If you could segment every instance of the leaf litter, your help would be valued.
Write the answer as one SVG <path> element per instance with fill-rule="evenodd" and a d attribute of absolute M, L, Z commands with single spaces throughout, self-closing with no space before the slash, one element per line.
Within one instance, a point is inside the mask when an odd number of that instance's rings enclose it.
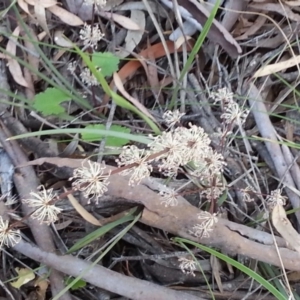
<path fill-rule="evenodd" d="M 60 194 L 58 202 L 63 212 L 55 226 L 59 228 L 55 234 L 61 241 L 61 255 L 96 229 L 91 226 L 104 226 L 131 214 L 133 206 L 142 212 L 137 223 L 126 233 L 102 263 L 107 270 L 111 268 L 117 273 L 154 282 L 153 287 L 172 286 L 180 282 L 176 289 L 178 298 L 195 299 L 186 290 L 209 284 L 216 299 L 219 291 L 244 298 L 251 288 L 233 267 L 197 248 L 189 248 L 204 269 L 183 270 L 178 259 L 182 257 L 189 258 L 191 254 L 169 240 L 177 236 L 211 246 L 236 259 L 236 254 L 272 265 L 273 272 L 285 278 L 283 269 L 299 271 L 299 222 L 297 210 L 299 201 L 299 171 L 297 167 L 299 134 L 297 120 L 290 120 L 290 111 L 299 111 L 298 94 L 299 67 L 298 28 L 300 1 L 220 1 L 221 5 L 201 49 L 188 68 L 185 81 L 178 79 L 216 1 L 212 0 L 202 3 L 195 0 L 181 1 L 160 0 L 148 2 L 159 27 L 155 27 L 144 1 L 111 1 L 93 6 L 90 1 L 18 0 L 4 16 L 9 25 L 6 31 L 1 29 L 1 58 L 6 62 L 7 84 L 2 90 L 0 140 L 15 166 L 21 170 L 34 167 L 36 179 L 48 189 L 53 188 Z M 151 140 L 154 130 L 139 114 L 153 121 L 161 132 L 168 129 L 162 114 L 169 110 L 175 112 L 178 107 L 184 115 L 173 124 L 187 128 L 193 124 L 203 128 L 210 138 L 213 149 L 224 157 L 226 164 L 222 180 L 226 187 L 224 194 L 216 199 L 212 195 L 219 182 L 201 180 L 190 172 L 193 166 L 182 167 L 177 176 L 169 177 L 161 173 L 158 158 L 153 157 L 151 178 L 134 187 L 128 187 L 128 178 L 120 175 L 115 161 L 124 147 L 134 146 L 145 152 L 148 144 L 94 133 L 94 129 L 121 134 L 143 135 Z M 112 173 L 107 192 L 96 205 L 90 205 L 79 190 L 73 191 L 68 178 L 72 177 L 73 170 L 83 166 L 89 160 L 101 162 L 101 158 L 106 163 L 106 171 Z M 79 259 L 87 260 L 124 230 L 123 225 L 116 225 L 81 250 Z M 50 127 L 61 129 L 87 129 L 86 133 L 79 135 L 59 133 L 55 135 L 29 137 L 15 141 L 7 146 L 4 137 L 46 130 Z M 270 212 L 265 204 L 269 193 L 279 188 L 289 198 L 287 205 L 277 205 Z M 28 225 L 19 217 L 30 218 L 17 204 L 11 204 L 10 221 L 23 231 Z M 204 210 L 212 214 L 218 213 L 218 221 L 212 229 L 199 222 L 198 214 Z M 236 125 L 225 122 L 238 107 L 250 112 L 243 123 Z M 105 289 L 110 298 L 112 293 L 134 298 L 126 289 L 121 292 L 114 286 L 106 287 L 88 282 L 89 287 Z M 226 98 L 219 95 L 219 102 L 214 101 L 214 94 L 225 88 L 232 93 L 235 106 L 229 107 Z M 84 28 L 96 33 L 95 25 L 102 36 L 90 36 L 97 41 L 88 45 L 80 36 Z M 79 56 L 76 47 L 87 54 L 99 74 L 90 71 Z M 73 293 L 82 300 L 89 296 L 84 283 L 81 288 L 67 291 L 66 300 Z M 164 207 L 161 196 L 174 195 L 177 206 Z M 33 285 L 32 279 L 15 288 L 28 295 Z M 51 276 L 43 289 L 62 289 Z M 26 160 L 19 164 L 14 158 L 18 144 Z M 37 268 L 40 264 L 23 256 L 27 269 Z M 175 299 L 172 288 L 161 289 L 165 299 Z M 22 196 L 20 182 L 15 178 L 15 192 L 20 201 Z M 6 280 L 14 278 L 16 273 L 12 268 L 6 275 Z M 284 281 L 287 292 L 293 290 L 293 282 Z M 117 92 L 121 98 L 113 99 L 107 87 Z M 200 288 L 197 292 L 198 299 L 205 298 L 206 294 Z M 253 294 L 266 295 L 268 291 L 263 287 Z M 138 285 L 129 285 L 127 290 L 138 291 Z M 45 249 L 39 238 L 35 236 L 38 247 Z M 214 278 L 217 282 L 218 291 L 211 285 Z M 44 290 L 39 299 L 49 299 Z M 194 266 L 187 258 L 184 267 Z M 264 269 L 266 280 L 273 276 Z M 99 75 L 106 82 L 99 86 Z M 149 287 L 144 293 L 155 295 Z M 202 236 L 203 232 L 213 232 L 210 236 Z M 17 265 L 11 259 L 7 259 L 16 269 Z M 87 80 L 92 80 L 96 84 L 87 85 Z M 75 274 L 65 269 L 66 276 Z M 197 228 L 202 232 L 192 232 L 192 228 Z M 174 94 L 175 87 L 179 87 L 178 94 Z M 296 210 L 287 215 L 285 210 Z M 179 15 L 183 22 L 177 22 Z"/>

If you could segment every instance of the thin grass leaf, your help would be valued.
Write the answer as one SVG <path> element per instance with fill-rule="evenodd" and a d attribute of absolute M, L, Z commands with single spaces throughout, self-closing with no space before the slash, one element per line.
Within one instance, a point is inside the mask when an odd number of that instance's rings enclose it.
<path fill-rule="evenodd" d="M 133 220 L 135 216 L 133 215 L 136 210 L 136 208 L 134 208 L 125 216 L 111 223 L 107 224 L 96 230 L 87 235 L 72 246 L 67 252 L 67 254 L 70 254 L 80 249 L 94 241 L 96 239 L 102 236 L 117 226 L 129 221 Z"/>
<path fill-rule="evenodd" d="M 279 300 L 286 300 L 287 298 L 274 287 L 271 283 L 255 272 L 249 268 L 245 266 L 233 259 L 217 251 L 210 248 L 189 240 L 181 238 L 174 238 L 173 240 L 181 245 L 183 243 L 192 245 L 209 253 L 232 265 L 255 280 L 260 284 L 263 286 Z"/>
<path fill-rule="evenodd" d="M 118 236 L 107 248 L 90 266 L 82 271 L 78 277 L 77 277 L 68 285 L 58 294 L 53 298 L 53 300 L 57 300 L 77 282 L 92 268 L 110 251 L 125 234 L 130 230 L 139 219 L 141 217 L 141 213 L 139 213 L 129 225 L 120 232 Z"/>
<path fill-rule="evenodd" d="M 205 24 L 202 31 L 195 44 L 190 54 L 184 67 L 181 72 L 179 79 L 179 83 L 182 81 L 185 75 L 188 71 L 201 47 L 202 47 L 204 41 L 213 23 L 213 21 L 220 5 L 220 0 L 217 0 L 206 23 Z M 177 97 L 178 92 L 180 88 L 180 84 L 178 84 L 175 88 L 172 97 L 171 102 L 169 108 L 172 109 L 175 105 L 175 104 Z"/>
<path fill-rule="evenodd" d="M 273 278 L 269 281 L 271 281 L 284 296 L 285 294 L 286 299 L 288 299 L 288 296 L 284 287 L 281 280 L 278 279 L 278 277 L 282 277 L 280 273 L 276 271 L 274 267 L 269 265 L 265 263 L 260 262 L 259 264 L 260 270 L 266 275 L 263 277 L 269 278 Z"/>
<path fill-rule="evenodd" d="M 138 142 L 145 144 L 149 144 L 152 140 L 145 136 L 126 133 L 113 131 L 109 130 L 94 129 L 88 128 L 68 128 L 64 129 L 56 129 L 39 131 L 35 132 L 31 132 L 11 137 L 6 140 L 12 140 L 24 138 L 40 136 L 45 135 L 70 134 L 78 134 L 83 133 L 88 134 L 92 134 L 104 136 L 108 136 L 126 139 Z"/>
<path fill-rule="evenodd" d="M 105 93 L 109 95 L 115 102 L 118 106 L 128 109 L 140 116 L 149 126 L 156 134 L 160 134 L 161 132 L 159 128 L 155 125 L 155 123 L 146 116 L 139 110 L 134 106 L 127 101 L 122 97 L 110 89 L 110 88 L 105 78 L 101 72 L 98 72 L 93 64 L 90 59 L 88 55 L 83 52 L 75 45 L 74 46 L 74 47 L 77 52 L 81 57 L 87 66 L 96 78 L 101 85 Z"/>

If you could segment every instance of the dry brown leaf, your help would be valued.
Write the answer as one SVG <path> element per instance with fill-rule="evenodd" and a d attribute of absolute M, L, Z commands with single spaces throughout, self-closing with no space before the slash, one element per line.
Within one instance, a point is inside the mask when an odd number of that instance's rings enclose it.
<path fill-rule="evenodd" d="M 33 165 L 41 165 L 45 163 L 53 164 L 54 165 L 58 167 L 62 167 L 77 168 L 84 166 L 89 167 L 89 165 L 87 164 L 85 165 L 86 160 L 82 159 L 72 159 L 68 158 L 52 157 L 44 157 L 42 158 L 41 158 L 33 160 L 21 165 L 18 165 L 19 168 L 28 166 Z"/>
<path fill-rule="evenodd" d="M 55 15 L 65 23 L 71 26 L 79 26 L 84 24 L 84 23 L 80 18 L 64 9 L 56 5 L 57 6 L 52 6 L 47 9 L 51 12 L 51 13 Z"/>
<path fill-rule="evenodd" d="M 159 103 L 162 105 L 164 104 L 164 100 L 162 95 L 160 92 L 161 88 L 160 88 L 158 75 L 157 68 L 155 61 L 155 59 L 154 54 L 149 51 L 149 62 L 147 66 L 147 78 L 149 83 L 151 87 L 152 92 L 155 96 Z M 150 48 L 150 46 L 148 43 L 148 48 Z"/>
<path fill-rule="evenodd" d="M 109 12 L 101 11 L 99 11 L 98 14 L 103 17 L 109 20 L 112 20 L 122 26 L 123 28 L 131 30 L 141 30 L 143 31 L 141 27 L 135 22 L 130 19 L 130 18 L 117 14 Z"/>
<path fill-rule="evenodd" d="M 293 227 L 286 215 L 286 213 L 282 205 L 277 204 L 274 208 L 272 212 L 272 222 L 275 228 L 290 246 L 299 253 L 300 253 L 300 236 L 296 230 Z"/>
<path fill-rule="evenodd" d="M 145 29 L 146 21 L 145 15 L 143 11 L 136 10 L 132 10 L 130 18 L 134 23 L 139 24 L 139 25 L 142 30 L 128 30 L 127 33 L 125 40 L 125 45 L 122 47 L 125 48 L 116 53 L 117 57 L 124 58 L 131 54 L 132 52 L 135 48 L 140 42 L 142 38 L 144 29 Z"/>
<path fill-rule="evenodd" d="M 117 6 L 123 3 L 125 1 L 123 0 L 110 0 L 106 2 L 106 4 L 103 8 L 103 10 L 108 11 L 110 11 Z"/>
<path fill-rule="evenodd" d="M 96 226 L 101 226 L 101 223 L 91 214 L 80 204 L 72 194 L 68 194 L 68 196 L 67 196 L 70 202 L 77 212 L 87 221 L 92 224 Z M 65 190 L 66 192 L 66 189 Z"/>
<path fill-rule="evenodd" d="M 224 26 L 214 19 L 211 27 L 209 31 L 207 36 L 212 42 L 220 45 L 231 57 L 235 58 L 242 53 L 242 49 L 236 41 L 228 31 L 224 27 Z M 189 12 L 197 22 L 203 26 L 209 17 L 210 14 L 207 9 L 196 0 L 188 0 L 190 1 L 182 0 L 177 0 L 179 5 L 181 6 Z"/>
<path fill-rule="evenodd" d="M 267 19 L 267 17 L 260 15 L 259 15 L 251 27 L 246 30 L 241 36 L 237 37 L 236 36 L 236 40 L 241 40 L 246 39 L 255 34 L 265 23 Z"/>
<path fill-rule="evenodd" d="M 29 87 L 29 86 L 24 77 L 22 71 L 20 64 L 14 58 L 10 57 L 8 59 L 8 67 L 11 74 L 15 81 L 20 85 L 25 87 Z M 16 55 L 17 43 L 16 45 L 17 40 L 16 36 L 17 38 L 19 36 L 20 30 L 19 26 L 17 26 L 10 37 L 6 47 L 6 51 L 12 55 L 10 56 L 14 56 Z"/>
<path fill-rule="evenodd" d="M 38 38 L 37 38 L 36 34 L 32 28 L 27 29 L 30 31 L 31 37 L 30 39 L 25 32 L 24 37 L 25 35 L 24 43 L 25 47 L 29 50 L 28 52 L 27 57 L 28 62 L 33 69 L 37 70 L 39 69 L 40 57 L 39 53 L 36 50 L 35 46 L 33 42 L 38 42 Z M 31 72 L 33 80 L 33 81 L 37 81 L 38 79 L 38 75 L 33 72 Z"/>
<path fill-rule="evenodd" d="M 57 1 L 55 0 L 24 0 L 29 4 L 33 6 L 38 5 L 44 6 L 42 7 L 47 8 L 53 6 L 57 4 Z"/>
<path fill-rule="evenodd" d="M 40 1 L 36 1 L 34 8 L 34 15 L 38 23 L 49 36 L 50 36 L 50 31 L 49 31 L 46 19 L 46 11 L 44 6 L 40 4 Z"/>
<path fill-rule="evenodd" d="M 39 41 L 43 40 L 47 35 L 45 31 L 44 31 L 40 33 L 39 33 L 37 37 Z"/>
<path fill-rule="evenodd" d="M 258 10 L 262 10 L 274 12 L 278 13 L 287 18 L 293 21 L 300 22 L 300 15 L 293 12 L 290 7 L 287 6 L 282 3 L 261 3 L 259 4 L 251 4 L 250 3 L 249 8 L 253 8 Z"/>
<path fill-rule="evenodd" d="M 72 224 L 73 220 L 72 219 L 68 219 L 70 220 L 67 220 L 63 222 L 59 223 L 55 223 L 54 225 L 56 230 L 62 230 L 66 228 L 71 224 Z"/>
<path fill-rule="evenodd" d="M 66 38 L 63 32 L 63 30 L 56 30 L 54 34 L 54 42 L 59 46 L 66 48 L 73 48 L 74 46 L 74 45 L 71 41 Z"/>
<path fill-rule="evenodd" d="M 175 48 L 178 49 L 187 41 L 193 38 L 189 36 L 185 36 L 181 35 L 175 42 Z"/>
<path fill-rule="evenodd" d="M 295 0 L 297 1 L 287 1 L 284 3 L 288 5 L 289 6 L 295 7 L 293 6 L 297 7 L 295 6 L 300 6 L 300 0 Z"/>
<path fill-rule="evenodd" d="M 266 76 L 272 74 L 300 64 L 300 55 L 299 55 L 288 59 L 288 60 L 277 63 L 271 64 L 264 66 L 258 70 L 257 70 L 253 76 L 255 78 Z"/>
<path fill-rule="evenodd" d="M 226 30 L 231 31 L 234 26 L 236 23 L 236 22 L 242 14 L 242 10 L 243 12 L 247 7 L 247 1 L 241 1 L 231 0 L 227 0 L 229 1 L 225 1 L 225 11 L 224 9 L 225 14 L 223 18 L 221 23 L 224 27 Z"/>
<path fill-rule="evenodd" d="M 35 286 L 39 288 L 36 290 L 37 300 L 45 300 L 46 298 L 46 293 L 49 285 L 47 280 L 43 278 L 40 277 L 35 280 Z"/>
<path fill-rule="evenodd" d="M 149 57 L 149 53 L 151 52 L 151 55 L 154 55 L 155 59 L 161 58 L 161 57 L 166 55 L 166 51 L 169 51 L 169 53 L 173 53 L 176 51 L 175 46 L 175 45 L 172 41 L 168 41 L 166 42 L 167 46 L 167 50 L 165 48 L 161 42 L 158 43 L 154 45 L 152 45 L 138 54 L 132 54 L 139 60 L 131 60 L 127 63 L 119 70 L 118 74 L 120 77 L 123 84 L 130 77 L 135 74 L 135 73 L 141 65 L 145 68 L 146 74 L 148 70 L 147 66 L 146 61 Z M 102 105 L 103 105 L 107 104 L 109 100 L 109 96 L 105 95 L 103 99 Z M 193 42 L 191 46 L 190 43 L 187 46 L 187 50 L 191 52 L 191 47 L 193 47 Z M 110 84 L 110 88 L 113 89 L 114 85 L 114 81 L 113 80 Z M 181 49 L 177 49 L 178 52 L 182 51 Z"/>
<path fill-rule="evenodd" d="M 124 88 L 122 81 L 118 73 L 114 72 L 113 77 L 113 78 L 115 85 L 123 96 L 126 98 L 144 114 L 155 122 L 157 122 L 156 120 L 141 103 L 136 99 L 129 94 L 127 92 Z"/>
<path fill-rule="evenodd" d="M 210 261 L 212 269 L 212 273 L 216 281 L 218 287 L 221 293 L 224 293 L 224 291 L 221 276 L 221 272 L 222 268 L 219 260 L 220 259 L 213 255 L 210 256 Z"/>
<path fill-rule="evenodd" d="M 23 0 L 18 0 L 18 4 L 20 8 L 24 10 L 28 15 L 31 15 L 29 11 L 28 4 Z"/>

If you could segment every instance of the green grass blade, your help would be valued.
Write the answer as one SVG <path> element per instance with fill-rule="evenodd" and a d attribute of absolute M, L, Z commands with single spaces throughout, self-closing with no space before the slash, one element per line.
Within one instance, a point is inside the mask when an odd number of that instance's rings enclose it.
<path fill-rule="evenodd" d="M 188 244 L 192 245 L 205 251 L 232 265 L 255 280 L 260 284 L 263 286 L 279 300 L 286 300 L 287 298 L 281 293 L 269 282 L 260 275 L 256 273 L 256 272 L 245 266 L 233 259 L 217 251 L 210 248 L 189 240 L 180 238 L 174 238 L 173 240 L 178 243 L 181 244 L 181 243 Z"/>
<path fill-rule="evenodd" d="M 77 52 L 81 57 L 87 66 L 96 78 L 101 85 L 105 93 L 109 95 L 116 103 L 118 105 L 122 107 L 130 110 L 140 116 L 149 126 L 156 134 L 160 134 L 161 132 L 159 128 L 156 125 L 150 118 L 146 116 L 138 109 L 122 97 L 110 89 L 110 87 L 101 73 L 97 71 L 90 59 L 89 56 L 82 51 L 75 45 L 74 46 L 74 47 Z"/>
<path fill-rule="evenodd" d="M 204 26 L 199 37 L 198 38 L 192 50 L 184 67 L 181 72 L 179 79 L 179 83 L 174 90 L 172 97 L 172 99 L 170 105 L 170 109 L 172 109 L 175 105 L 175 104 L 180 86 L 180 84 L 183 79 L 183 78 L 188 71 L 201 47 L 202 47 L 204 41 L 211 27 L 216 14 L 220 5 L 220 0 L 217 0 L 211 12 L 209 17 Z"/>
<path fill-rule="evenodd" d="M 130 230 L 139 219 L 141 215 L 141 213 L 139 213 L 129 225 L 120 232 L 118 237 L 112 242 L 110 246 L 108 246 L 106 250 L 87 268 L 82 271 L 78 277 L 77 277 L 68 285 L 57 295 L 51 300 L 57 300 L 77 282 L 92 268 L 109 252 L 124 235 Z"/>
<path fill-rule="evenodd" d="M 67 128 L 63 129 L 56 129 L 39 131 L 35 132 L 31 132 L 11 137 L 6 140 L 12 140 L 24 138 L 40 136 L 45 135 L 68 134 L 77 134 L 84 133 L 97 134 L 103 136 L 108 136 L 126 139 L 138 142 L 145 144 L 149 144 L 152 140 L 145 136 L 126 133 L 113 131 L 109 130 L 96 129 L 88 128 Z"/>
<path fill-rule="evenodd" d="M 119 219 L 115 221 L 105 225 L 97 229 L 86 236 L 73 245 L 67 252 L 66 254 L 69 254 L 82 248 L 90 243 L 96 239 L 102 236 L 109 231 L 117 226 L 129 221 L 131 221 L 136 217 L 133 215 L 136 210 L 136 208 L 134 208 L 126 215 Z"/>
<path fill-rule="evenodd" d="M 92 108 L 88 101 L 81 96 L 73 87 L 71 83 L 68 82 L 65 78 L 55 67 L 51 61 L 40 48 L 39 45 L 40 43 L 34 40 L 30 31 L 28 27 L 23 20 L 23 19 L 19 12 L 18 8 L 15 5 L 13 8 L 21 27 L 23 28 L 27 35 L 30 42 L 34 45 L 35 49 L 40 56 L 42 61 L 46 67 L 50 69 L 52 75 L 56 80 L 54 81 L 37 70 L 35 69 L 29 64 L 22 60 L 17 57 L 12 57 L 15 59 L 22 65 L 29 69 L 33 74 L 35 74 L 53 86 L 59 89 L 67 94 L 78 104 L 88 109 Z M 7 55 L 10 55 L 10 53 L 7 53 L 5 49 L 0 50 Z"/>

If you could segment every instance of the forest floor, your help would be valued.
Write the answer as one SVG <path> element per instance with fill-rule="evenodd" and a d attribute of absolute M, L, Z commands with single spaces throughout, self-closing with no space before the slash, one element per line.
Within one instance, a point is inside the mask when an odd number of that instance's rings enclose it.
<path fill-rule="evenodd" d="M 0 189 L 0 243 L 1 248 L 0 299 L 138 299 L 187 299 L 300 299 L 300 178 L 299 157 L 300 119 L 298 82 L 299 78 L 300 49 L 298 36 L 300 20 L 300 1 L 280 0 L 151 0 L 42 0 L 4 0 L 0 7 Z"/>

